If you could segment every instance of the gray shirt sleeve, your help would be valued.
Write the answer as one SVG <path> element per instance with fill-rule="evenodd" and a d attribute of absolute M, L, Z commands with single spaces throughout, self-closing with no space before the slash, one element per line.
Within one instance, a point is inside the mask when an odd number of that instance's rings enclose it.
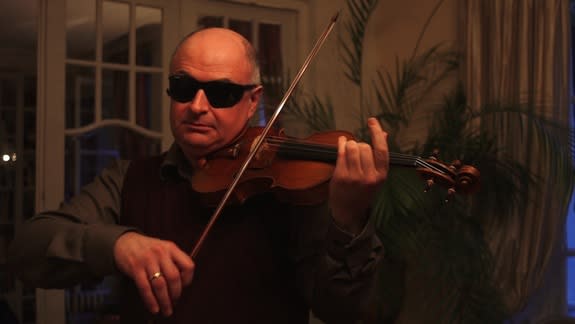
<path fill-rule="evenodd" d="M 372 222 L 368 221 L 362 232 L 355 237 L 337 227 L 330 215 L 326 204 L 320 206 L 297 208 L 297 215 L 294 215 L 294 235 L 298 236 L 293 241 L 295 245 L 293 253 L 297 271 L 298 282 L 315 316 L 327 323 L 353 323 L 365 313 L 375 297 L 377 264 L 383 255 L 383 247 L 379 239 L 375 234 L 375 229 Z"/>
<path fill-rule="evenodd" d="M 121 192 L 125 173 L 129 165 L 129 161 L 117 161 L 95 178 L 93 182 L 85 186 L 80 193 L 67 202 L 62 203 L 59 209 L 43 211 L 25 222 L 15 235 L 10 247 L 9 263 L 20 279 L 27 284 L 43 288 L 60 288 L 72 286 L 76 283 L 99 279 L 106 275 L 114 273 L 115 267 L 113 252 L 114 243 L 121 234 L 134 229 L 117 225 L 119 221 L 121 204 Z"/>

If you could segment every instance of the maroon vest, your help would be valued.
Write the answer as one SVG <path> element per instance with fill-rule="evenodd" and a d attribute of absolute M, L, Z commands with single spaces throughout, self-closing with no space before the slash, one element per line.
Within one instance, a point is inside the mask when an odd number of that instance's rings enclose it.
<path fill-rule="evenodd" d="M 155 323 L 184 323 L 188 324 L 223 323 L 287 323 L 291 324 L 308 323 L 309 310 L 296 287 L 294 266 L 288 257 L 288 219 L 286 215 L 287 208 L 266 195 L 249 199 L 243 206 L 226 207 L 208 236 L 195 260 L 196 267 L 192 284 L 185 288 L 180 299 L 175 306 L 173 315 L 169 318 L 150 316 L 131 281 L 125 280 L 121 317 L 123 323 L 144 323 L 152 317 Z M 188 182 L 184 179 L 163 181 L 160 176 L 160 166 L 164 157 L 157 157 L 132 162 L 125 177 L 122 195 L 123 199 L 121 224 L 137 227 L 147 235 L 175 242 L 183 251 L 190 252 L 214 209 L 202 207 L 198 196 L 191 188 Z"/>

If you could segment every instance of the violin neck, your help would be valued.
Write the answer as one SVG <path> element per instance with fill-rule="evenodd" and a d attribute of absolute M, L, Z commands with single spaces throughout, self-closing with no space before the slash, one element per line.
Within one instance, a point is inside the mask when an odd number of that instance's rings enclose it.
<path fill-rule="evenodd" d="M 298 160 L 315 161 L 335 164 L 337 157 L 337 147 L 324 144 L 322 144 L 292 140 L 283 141 L 277 148 L 277 153 L 281 158 Z M 408 167 L 419 167 L 422 160 L 418 157 L 399 153 L 390 152 L 389 155 L 390 161 L 390 165 Z"/>

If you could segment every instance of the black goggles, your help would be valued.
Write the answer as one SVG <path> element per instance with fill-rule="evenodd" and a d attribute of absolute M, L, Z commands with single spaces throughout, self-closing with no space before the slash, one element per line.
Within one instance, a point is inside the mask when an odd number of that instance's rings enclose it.
<path fill-rule="evenodd" d="M 211 106 L 215 108 L 228 108 L 233 106 L 241 100 L 245 91 L 258 87 L 254 84 L 246 85 L 241 85 L 224 81 L 218 81 L 200 82 L 188 75 L 182 74 L 177 74 L 169 76 L 169 87 L 166 93 L 174 100 L 181 103 L 191 102 L 201 88 L 204 91 Z"/>

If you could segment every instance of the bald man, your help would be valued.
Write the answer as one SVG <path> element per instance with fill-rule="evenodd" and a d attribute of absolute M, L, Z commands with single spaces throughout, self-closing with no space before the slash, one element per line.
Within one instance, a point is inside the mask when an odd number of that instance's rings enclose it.
<path fill-rule="evenodd" d="M 375 118 L 368 121 L 373 145 L 339 138 L 336 167 L 329 184 L 329 197 L 325 204 L 304 207 L 278 201 L 270 194 L 262 194 L 225 208 L 197 257 L 193 260 L 189 254 L 213 212 L 213 208 L 202 203 L 202 196 L 190 187 L 190 179 L 198 169 L 210 167 L 210 155 L 240 139 L 257 107 L 263 92 L 254 48 L 244 37 L 228 29 L 209 28 L 185 36 L 171 57 L 168 93 L 171 99 L 170 124 L 175 141 L 169 150 L 162 155 L 134 161 L 120 161 L 105 170 L 78 195 L 57 210 L 42 212 L 28 221 L 12 243 L 10 261 L 18 276 L 27 284 L 47 288 L 62 288 L 111 275 L 118 275 L 122 280 L 121 321 L 127 323 L 157 322 L 162 323 L 308 323 L 309 310 L 328 323 L 353 323 L 362 318 L 373 295 L 376 265 L 382 255 L 382 247 L 369 220 L 370 204 L 377 188 L 386 179 L 388 168 L 387 136 Z"/>

